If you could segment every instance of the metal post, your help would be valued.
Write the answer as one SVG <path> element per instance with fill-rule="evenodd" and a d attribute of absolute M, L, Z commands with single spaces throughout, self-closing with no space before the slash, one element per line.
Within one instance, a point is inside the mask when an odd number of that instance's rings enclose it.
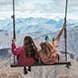
<path fill-rule="evenodd" d="M 13 23 L 13 39 L 17 40 L 16 39 L 15 28 L 15 1 L 13 0 L 13 17 L 12 15 Z M 14 65 L 15 63 L 15 54 L 14 56 Z"/>
<path fill-rule="evenodd" d="M 67 61 L 67 28 L 66 30 L 67 22 L 67 12 L 68 4 L 68 0 L 66 0 L 65 10 L 65 14 L 64 23 L 65 29 L 64 33 L 65 43 L 65 61 Z"/>

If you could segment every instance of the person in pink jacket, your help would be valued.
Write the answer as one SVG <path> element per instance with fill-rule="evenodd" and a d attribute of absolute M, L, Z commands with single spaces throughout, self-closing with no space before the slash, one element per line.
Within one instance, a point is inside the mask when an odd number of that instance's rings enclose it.
<path fill-rule="evenodd" d="M 11 44 L 12 48 L 12 52 L 17 58 L 18 64 L 20 64 L 24 66 L 24 70 L 26 70 L 24 73 L 27 74 L 27 72 L 26 66 L 28 66 L 28 70 L 31 71 L 31 66 L 37 62 L 38 61 L 37 50 L 37 49 L 31 37 L 30 36 L 26 36 L 24 39 L 24 45 L 17 48 L 16 45 L 15 40 L 12 40 L 12 46 Z"/>

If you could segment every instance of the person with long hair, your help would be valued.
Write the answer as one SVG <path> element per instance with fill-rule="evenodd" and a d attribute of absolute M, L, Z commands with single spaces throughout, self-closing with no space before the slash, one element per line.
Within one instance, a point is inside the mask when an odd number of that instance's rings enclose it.
<path fill-rule="evenodd" d="M 24 73 L 27 74 L 27 71 L 26 66 L 28 66 L 28 70 L 31 71 L 31 66 L 37 62 L 38 60 L 37 52 L 37 48 L 32 39 L 30 36 L 26 36 L 24 39 L 24 41 L 23 46 L 21 46 L 17 48 L 16 45 L 15 40 L 12 40 L 12 46 L 11 44 L 12 48 L 12 52 L 16 57 L 17 55 L 17 60 L 19 65 L 20 64 L 24 66 L 24 71 L 25 69 Z"/>
<path fill-rule="evenodd" d="M 55 39 L 54 38 L 52 42 L 47 41 L 43 42 L 40 43 L 41 48 L 39 52 L 39 57 L 40 55 L 41 61 L 45 64 L 52 64 L 60 62 L 59 61 L 58 47 L 61 37 L 62 34 L 65 28 L 65 26 L 63 26 L 63 27 L 58 34 Z"/>

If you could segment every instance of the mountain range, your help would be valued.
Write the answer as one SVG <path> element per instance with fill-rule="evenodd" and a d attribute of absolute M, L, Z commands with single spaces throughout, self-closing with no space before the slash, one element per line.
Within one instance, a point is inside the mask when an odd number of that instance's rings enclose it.
<path fill-rule="evenodd" d="M 35 18 L 31 17 L 29 18 L 17 18 L 15 22 L 16 33 L 18 34 L 22 33 L 26 33 L 39 32 L 55 32 L 63 26 L 64 20 L 65 19 L 59 18 L 58 20 L 56 19 L 42 18 Z M 13 30 L 13 23 L 12 19 L 6 19 L 4 20 L 0 20 L 0 30 L 4 30 L 8 32 L 12 32 Z M 67 20 L 67 25 L 68 29 L 75 27 L 78 23 L 78 21 L 70 19 Z"/>

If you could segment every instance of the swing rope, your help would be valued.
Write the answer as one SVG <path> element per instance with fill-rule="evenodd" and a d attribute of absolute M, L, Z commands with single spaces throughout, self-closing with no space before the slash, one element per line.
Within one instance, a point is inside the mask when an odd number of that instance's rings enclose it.
<path fill-rule="evenodd" d="M 67 61 L 67 28 L 66 30 L 67 24 L 67 12 L 68 4 L 68 0 L 66 0 L 65 10 L 65 14 L 64 23 L 65 29 L 64 33 L 65 45 L 65 61 Z"/>
<path fill-rule="evenodd" d="M 15 29 L 15 1 L 13 0 L 13 17 L 12 15 L 13 23 L 13 40 L 16 40 L 16 36 Z M 15 63 L 15 54 L 13 60 L 14 58 L 14 65 Z"/>

